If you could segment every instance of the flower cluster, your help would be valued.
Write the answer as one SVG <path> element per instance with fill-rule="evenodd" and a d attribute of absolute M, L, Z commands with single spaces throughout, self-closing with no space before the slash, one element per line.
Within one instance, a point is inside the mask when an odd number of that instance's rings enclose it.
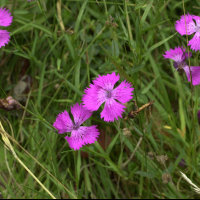
<path fill-rule="evenodd" d="M 191 66 L 189 67 L 186 62 L 187 57 L 188 59 L 188 54 L 184 48 L 180 47 L 175 47 L 175 49 L 170 49 L 170 50 L 165 52 L 165 55 L 162 55 L 166 58 L 169 58 L 173 60 L 174 60 L 174 68 L 179 72 L 184 71 L 186 74 L 187 78 L 189 82 L 191 81 L 190 76 L 190 71 L 191 73 L 192 79 L 192 83 L 193 85 L 197 85 L 200 84 L 200 66 Z M 191 55 L 193 54 L 189 53 L 189 57 L 193 56 Z"/>
<path fill-rule="evenodd" d="M 9 11 L 4 8 L 5 9 L 1 8 L 0 9 L 0 26 L 6 27 L 9 26 L 12 22 L 13 16 L 12 18 L 11 13 L 9 13 Z M 6 30 L 0 30 L 0 48 L 9 42 L 10 36 L 8 31 Z"/>
<path fill-rule="evenodd" d="M 125 107 L 123 104 L 131 100 L 133 93 L 134 88 L 132 88 L 130 83 L 123 81 L 115 88 L 114 87 L 118 80 L 119 82 L 120 76 L 114 73 L 97 77 L 89 87 L 85 89 L 85 93 L 82 99 L 83 105 L 81 102 L 80 106 L 78 103 L 71 107 L 71 112 L 74 119 L 74 123 L 70 118 L 69 113 L 66 111 L 58 115 L 53 125 L 59 132 L 57 133 L 62 134 L 67 132 L 71 132 L 71 137 L 67 136 L 64 138 L 68 141 L 70 148 L 73 148 L 75 150 L 79 150 L 83 145 L 90 144 L 94 143 L 97 139 L 100 134 L 98 130 L 95 125 L 87 127 L 80 125 L 92 115 L 92 111 L 98 110 L 101 105 L 105 103 L 103 110 L 100 115 L 102 120 L 103 117 L 105 122 L 112 122 L 116 119 L 117 121 L 119 117 L 122 118 L 122 114 L 124 111 Z"/>
<path fill-rule="evenodd" d="M 5 8 L 0 8 L 0 26 L 6 27 L 10 25 L 11 25 L 13 18 L 14 17 L 10 15 L 12 14 Z M 9 32 L 6 30 L 0 30 L 0 48 L 4 46 L 5 46 L 6 43 L 7 45 L 10 39 L 10 32 Z M 31 0 L 26 0 L 29 1 L 33 1 Z"/>
<path fill-rule="evenodd" d="M 192 56 L 192 53 L 187 53 L 185 49 L 182 47 L 175 47 L 175 49 L 169 49 L 171 50 L 165 52 L 164 56 L 165 58 L 169 58 L 174 60 L 174 68 L 179 72 L 185 72 L 188 80 L 190 82 L 192 76 L 192 83 L 194 86 L 200 84 L 200 66 L 189 66 L 186 62 L 187 58 Z M 190 48 L 195 51 L 200 50 L 200 17 L 188 14 L 187 15 L 183 15 L 180 20 L 176 21 L 175 28 L 181 35 L 190 35 L 194 33 L 195 33 L 194 37 L 189 41 L 188 45 L 192 47 Z"/>

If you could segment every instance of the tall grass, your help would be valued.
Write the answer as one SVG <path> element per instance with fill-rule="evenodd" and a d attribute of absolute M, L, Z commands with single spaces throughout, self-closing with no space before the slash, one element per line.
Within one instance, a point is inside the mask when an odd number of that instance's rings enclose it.
<path fill-rule="evenodd" d="M 181 179 L 180 171 L 187 175 L 195 185 L 200 186 L 199 153 L 199 138 L 200 130 L 196 116 L 199 108 L 199 86 L 192 87 L 185 76 L 180 77 L 174 68 L 172 62 L 163 58 L 164 52 L 179 45 L 187 47 L 187 38 L 181 36 L 175 31 L 174 24 L 184 12 L 199 15 L 200 2 L 196 0 L 192 1 L 187 0 L 179 1 L 171 0 L 167 1 L 161 0 L 102 0 L 39 0 L 30 2 L 19 0 L 0 0 L 0 7 L 7 6 L 13 14 L 14 19 L 12 24 L 9 28 L 11 40 L 7 46 L 1 49 L 0 78 L 0 98 L 5 98 L 10 95 L 19 100 L 24 107 L 18 111 L 7 112 L 0 109 L 0 120 L 15 153 L 26 168 L 15 157 L 4 145 L 5 141 L 0 139 L 0 191 L 3 198 L 50 198 L 49 193 L 58 198 L 197 198 L 198 194 L 193 191 L 186 182 Z M 99 111 L 94 112 L 91 120 L 87 121 L 86 125 L 97 124 L 102 136 L 94 145 L 86 146 L 76 152 L 70 149 L 63 135 L 58 135 L 52 125 L 59 113 L 65 110 L 69 111 L 71 105 L 81 101 L 83 91 L 99 74 L 104 75 L 114 71 L 120 74 L 121 80 L 126 79 L 134 85 L 134 99 L 139 107 L 155 99 L 154 105 L 142 111 L 136 118 L 127 120 L 121 119 L 112 123 L 103 122 L 100 118 Z M 16 86 L 24 75 L 28 76 L 23 80 L 31 85 L 23 92 L 16 92 Z M 199 65 L 199 53 L 193 53 L 194 58 L 189 60 L 192 66 Z M 133 103 L 129 101 L 127 109 L 123 116 L 125 118 L 134 107 Z M 123 135 L 123 128 L 129 128 L 132 136 L 128 137 Z M 158 156 L 167 155 L 168 159 L 163 163 L 159 161 Z M 168 182 L 163 181 L 163 174 L 167 174 Z M 116 26 L 109 25 L 112 19 Z M 180 161 L 184 162 L 184 166 L 180 165 Z M 38 184 L 38 179 L 43 186 Z"/>

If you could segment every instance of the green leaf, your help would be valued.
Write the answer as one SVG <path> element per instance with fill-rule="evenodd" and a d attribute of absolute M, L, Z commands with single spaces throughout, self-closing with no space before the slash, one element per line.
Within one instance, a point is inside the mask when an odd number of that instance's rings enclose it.
<path fill-rule="evenodd" d="M 156 80 L 157 80 L 158 76 L 154 79 L 144 88 L 143 89 L 141 92 L 143 94 L 147 93 L 151 87 L 152 87 Z"/>
<path fill-rule="evenodd" d="M 47 28 L 43 25 L 37 24 L 33 22 L 26 24 L 28 23 L 20 19 L 15 19 L 15 21 L 26 26 L 23 27 L 27 27 L 30 26 L 30 27 L 38 29 L 46 33 L 51 36 L 52 36 L 52 34 L 51 30 Z M 20 28 L 18 32 L 18 30 L 18 29 L 13 32 L 11 32 L 10 36 L 12 36 L 13 35 L 20 31 L 22 29 Z"/>
<path fill-rule="evenodd" d="M 145 32 L 157 27 L 162 24 L 170 20 L 171 19 L 167 19 L 167 20 L 161 22 L 157 24 L 155 24 L 145 29 L 142 29 L 140 32 L 141 35 L 145 33 Z"/>
<path fill-rule="evenodd" d="M 150 10 L 150 9 L 152 6 L 154 0 L 151 0 L 148 4 L 143 15 L 141 19 L 140 24 L 143 24 L 146 19 L 147 16 Z"/>
<path fill-rule="evenodd" d="M 142 57 L 143 58 L 150 53 L 150 52 L 158 47 L 163 44 L 170 39 L 176 35 L 178 33 L 176 33 L 167 38 L 157 43 L 150 47 L 147 51 Z"/>
<path fill-rule="evenodd" d="M 67 85 L 76 93 L 80 96 L 82 97 L 83 93 L 71 83 L 71 82 L 64 78 L 65 77 L 60 74 L 55 70 L 54 69 L 54 73 L 61 79 L 64 79 Z"/>
<path fill-rule="evenodd" d="M 134 84 L 134 82 L 130 77 L 122 68 L 119 63 L 117 63 L 115 59 L 112 58 L 112 57 L 105 48 L 101 45 L 100 45 L 103 50 L 109 58 L 113 63 L 123 77 L 129 82 L 133 84 Z"/>
<path fill-rule="evenodd" d="M 64 33 L 64 36 L 66 40 L 67 44 L 69 48 L 69 50 L 73 59 L 75 59 L 75 51 L 73 45 L 72 46 L 71 36 L 68 36 L 67 32 L 65 35 Z"/>
<path fill-rule="evenodd" d="M 117 41 L 113 40 L 112 41 L 112 56 L 116 58 L 118 57 L 120 52 L 119 53 L 119 49 Z"/>
<path fill-rule="evenodd" d="M 77 20 L 76 19 L 76 24 L 74 29 L 75 33 L 78 33 L 78 31 L 80 24 L 82 20 L 83 13 L 86 7 L 88 0 L 85 0 L 80 10 Z"/>
<path fill-rule="evenodd" d="M 120 133 L 120 130 L 117 135 L 113 138 L 106 151 L 107 155 L 109 156 L 110 153 L 117 140 Z"/>
<path fill-rule="evenodd" d="M 147 172 L 142 171 L 138 171 L 134 173 L 144 177 L 151 178 L 155 178 L 156 176 L 157 175 Z"/>

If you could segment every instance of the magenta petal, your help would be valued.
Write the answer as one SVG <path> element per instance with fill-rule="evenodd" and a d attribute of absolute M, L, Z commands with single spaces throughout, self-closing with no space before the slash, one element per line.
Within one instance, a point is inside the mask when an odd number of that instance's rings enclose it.
<path fill-rule="evenodd" d="M 0 49 L 3 45 L 4 47 L 6 43 L 7 45 L 10 39 L 10 36 L 8 31 L 4 30 L 0 30 Z"/>
<path fill-rule="evenodd" d="M 198 16 L 194 16 L 193 14 L 192 18 L 196 21 L 196 26 L 199 27 L 200 27 L 200 17 Z"/>
<path fill-rule="evenodd" d="M 131 88 L 132 84 L 125 81 L 122 81 L 124 82 L 120 82 L 122 83 L 112 91 L 113 98 L 116 99 L 122 103 L 126 103 L 127 102 L 131 99 L 132 99 L 132 94 L 133 96 L 132 90 L 133 92 L 134 88 Z"/>
<path fill-rule="evenodd" d="M 64 113 L 60 113 L 56 119 L 56 120 L 53 125 L 59 132 L 58 133 L 60 134 L 68 132 L 71 132 L 73 129 L 74 124 L 73 124 L 72 120 L 71 120 L 68 112 L 66 111 L 62 112 Z"/>
<path fill-rule="evenodd" d="M 199 85 L 200 83 L 200 66 L 195 67 L 193 66 L 190 67 L 192 78 L 192 83 L 195 87 L 195 85 Z M 190 73 L 188 65 L 187 67 L 185 67 L 183 68 L 186 73 L 186 75 L 188 79 L 189 83 L 191 81 L 190 77 Z"/>
<path fill-rule="evenodd" d="M 119 74 L 117 75 L 116 76 L 114 71 L 112 74 L 109 74 L 101 76 L 99 75 L 100 76 L 93 81 L 94 84 L 99 86 L 104 89 L 109 90 L 113 89 L 113 88 L 115 84 L 119 79 L 120 78 Z"/>
<path fill-rule="evenodd" d="M 102 87 L 96 85 L 90 84 L 90 88 L 86 88 L 84 92 L 86 93 L 84 94 L 82 99 L 84 106 L 85 107 L 89 110 L 94 111 L 98 110 L 98 109 L 102 103 L 106 100 L 105 97 L 106 96 L 101 94 L 104 92 L 105 93 L 106 91 L 101 88 Z"/>
<path fill-rule="evenodd" d="M 118 117 L 122 118 L 122 113 L 124 112 L 124 108 L 126 108 L 125 106 L 119 103 L 113 99 L 107 99 L 105 103 L 105 105 L 103 111 L 101 113 L 101 119 L 104 118 L 104 121 L 110 122 L 110 121 L 114 122 L 114 119 L 118 120 Z"/>
<path fill-rule="evenodd" d="M 82 126 L 77 130 L 73 130 L 71 134 L 71 137 L 66 136 L 65 138 L 68 142 L 71 149 L 72 148 L 75 150 L 79 150 L 83 145 L 90 144 L 94 143 L 97 139 L 100 133 L 99 132 L 95 125 L 88 127 Z"/>
<path fill-rule="evenodd" d="M 91 117 L 92 113 L 90 111 L 83 107 L 83 104 L 76 103 L 74 106 L 71 106 L 71 112 L 74 118 L 74 121 L 76 125 L 80 125 L 86 120 L 90 117 Z"/>
<path fill-rule="evenodd" d="M 175 28 L 181 35 L 186 35 L 186 27 L 187 29 L 187 35 L 190 35 L 194 33 L 195 31 L 196 33 L 196 26 L 193 20 L 193 16 L 189 14 L 188 15 L 186 14 L 185 16 L 183 15 L 180 20 L 176 21 Z"/>
<path fill-rule="evenodd" d="M 192 45 L 191 46 L 190 49 L 191 47 L 191 49 L 196 51 L 199 50 L 200 50 L 200 32 L 197 32 L 191 40 L 189 41 L 188 46 Z"/>
<path fill-rule="evenodd" d="M 10 15 L 12 14 L 8 12 L 10 11 L 2 8 L 0 8 L 0 26 L 5 26 L 5 27 L 9 26 L 12 22 L 13 17 Z"/>
<path fill-rule="evenodd" d="M 185 50 L 186 49 L 179 47 L 175 47 L 174 51 L 173 49 L 169 49 L 171 50 L 165 52 L 166 55 L 163 55 L 166 60 L 168 58 L 173 60 L 179 63 L 181 63 L 183 61 L 184 55 L 183 57 Z"/>

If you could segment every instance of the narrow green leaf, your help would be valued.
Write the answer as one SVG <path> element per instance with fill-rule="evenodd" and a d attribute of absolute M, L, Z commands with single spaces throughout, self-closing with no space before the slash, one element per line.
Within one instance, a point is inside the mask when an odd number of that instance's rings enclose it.
<path fill-rule="evenodd" d="M 65 35 L 64 33 L 64 36 L 66 40 L 67 44 L 69 48 L 69 50 L 73 59 L 75 59 L 75 51 L 73 45 L 72 46 L 71 36 L 68 36 L 67 32 Z"/>
<path fill-rule="evenodd" d="M 171 19 L 167 19 L 167 20 L 161 22 L 157 24 L 155 24 L 147 28 L 141 30 L 140 33 L 140 34 L 144 34 L 145 32 L 157 27 L 162 24 L 170 20 Z"/>
<path fill-rule="evenodd" d="M 80 10 L 77 20 L 76 19 L 76 24 L 74 29 L 75 33 L 78 33 L 78 31 L 80 24 L 82 20 L 83 13 L 86 7 L 88 0 L 85 0 Z"/>
<path fill-rule="evenodd" d="M 11 185 L 7 185 L 7 184 L 4 180 L 4 179 L 1 175 L 0 173 L 0 179 L 3 184 L 6 188 L 13 199 L 17 199 L 16 198 L 12 191 L 13 191 L 13 187 L 12 189 Z"/>
<path fill-rule="evenodd" d="M 80 149 L 77 154 L 77 160 L 76 173 L 76 181 L 78 187 L 79 184 L 80 177 L 81 163 L 81 158 Z"/>
<path fill-rule="evenodd" d="M 151 0 L 148 4 L 143 15 L 141 19 L 140 24 L 143 24 L 146 19 L 147 16 L 150 10 L 150 9 L 152 6 L 154 0 Z"/>
<path fill-rule="evenodd" d="M 158 77 L 158 76 L 150 82 L 141 92 L 143 94 L 144 94 L 149 91 L 149 90 L 153 85 L 157 79 Z"/>
<path fill-rule="evenodd" d="M 147 51 L 142 57 L 143 58 L 147 55 L 153 50 L 163 44 L 170 39 L 176 35 L 178 33 L 176 33 L 167 38 L 157 43 L 150 47 Z"/>
<path fill-rule="evenodd" d="M 100 45 L 103 50 L 109 58 L 113 63 L 120 73 L 126 80 L 127 78 L 127 81 L 133 84 L 134 84 L 134 82 L 130 77 L 122 68 L 116 61 L 116 60 L 112 58 L 112 57 L 102 45 Z"/>
<path fill-rule="evenodd" d="M 33 27 L 42 31 L 43 31 L 49 35 L 52 36 L 52 33 L 50 29 L 49 29 L 43 25 L 38 24 L 33 22 L 32 22 L 27 25 L 30 25 L 30 27 Z M 19 19 L 15 19 L 15 21 L 26 26 L 27 24 L 27 22 L 25 22 Z M 10 35 L 14 34 L 13 33 L 12 31 Z"/>
<path fill-rule="evenodd" d="M 138 171 L 134 173 L 144 177 L 151 178 L 155 178 L 156 176 L 157 175 L 147 172 L 142 171 Z"/>
<path fill-rule="evenodd" d="M 112 56 L 116 58 L 118 57 L 120 52 L 119 53 L 119 49 L 117 41 L 113 40 L 112 41 Z"/>
<path fill-rule="evenodd" d="M 117 135 L 113 138 L 106 151 L 107 155 L 109 156 L 110 153 L 117 140 L 120 133 L 120 130 Z"/>
<path fill-rule="evenodd" d="M 44 79 L 45 72 L 46 64 L 43 64 L 41 71 L 40 78 L 39 88 L 38 92 L 37 101 L 38 107 L 41 108 L 42 94 L 43 87 Z"/>
<path fill-rule="evenodd" d="M 66 79 L 60 74 L 55 70 L 54 69 L 54 72 L 60 79 L 64 79 L 67 85 L 76 93 L 80 96 L 82 97 L 83 93 L 78 89 L 69 81 Z"/>

